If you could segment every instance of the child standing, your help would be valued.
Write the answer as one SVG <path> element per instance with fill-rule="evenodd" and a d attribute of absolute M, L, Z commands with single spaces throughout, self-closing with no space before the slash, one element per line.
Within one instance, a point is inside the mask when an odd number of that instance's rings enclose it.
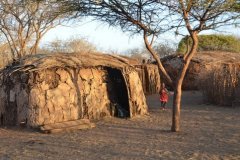
<path fill-rule="evenodd" d="M 168 96 L 169 92 L 168 91 L 165 87 L 165 84 L 163 83 L 162 82 L 160 92 L 159 93 L 160 95 L 161 109 L 165 110 L 166 108 L 166 104 L 168 101 Z"/>

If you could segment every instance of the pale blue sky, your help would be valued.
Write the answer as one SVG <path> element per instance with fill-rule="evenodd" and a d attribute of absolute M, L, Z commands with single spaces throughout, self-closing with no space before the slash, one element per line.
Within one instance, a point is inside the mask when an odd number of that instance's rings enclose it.
<path fill-rule="evenodd" d="M 49 31 L 43 38 L 41 44 L 44 44 L 55 39 L 67 39 L 74 36 L 86 38 L 87 40 L 97 46 L 98 49 L 104 51 L 112 50 L 113 51 L 117 51 L 121 52 L 130 48 L 138 47 L 138 46 L 142 44 L 142 38 L 139 36 L 130 37 L 127 33 L 123 33 L 120 29 L 114 28 L 110 28 L 106 25 L 96 22 L 81 22 L 83 23 L 71 25 L 71 27 L 59 26 Z"/>
<path fill-rule="evenodd" d="M 130 36 L 130 34 L 128 33 L 124 33 L 118 28 L 108 27 L 108 25 L 99 22 L 93 21 L 95 22 L 90 22 L 89 20 L 85 20 L 81 22 L 82 23 L 72 25 L 68 27 L 64 26 L 59 26 L 49 31 L 43 38 L 41 42 L 41 45 L 47 44 L 48 42 L 53 40 L 56 39 L 67 39 L 74 36 L 81 37 L 88 39 L 88 41 L 94 44 L 100 51 L 107 52 L 114 52 L 123 53 L 129 49 L 135 48 L 139 48 L 143 47 L 143 39 L 141 35 Z M 177 37 L 173 34 L 169 33 L 161 35 L 158 39 L 158 42 L 171 44 L 175 44 L 179 42 L 179 41 L 182 37 L 181 36 L 177 36 Z M 239 29 L 229 28 L 231 29 L 223 29 L 230 33 L 240 37 L 240 34 Z M 208 31 L 209 32 L 202 32 L 205 33 L 213 33 Z"/>
<path fill-rule="evenodd" d="M 137 35 L 131 36 L 130 33 L 126 33 L 122 32 L 119 28 L 114 28 L 96 21 L 92 22 L 87 21 L 83 21 L 83 22 L 69 26 L 70 27 L 64 26 L 59 26 L 49 31 L 43 38 L 41 42 L 41 46 L 49 42 L 50 41 L 57 39 L 67 39 L 74 36 L 77 36 L 85 38 L 90 42 L 97 46 L 98 49 L 105 52 L 112 51 L 122 53 L 128 50 L 129 49 L 135 48 L 139 48 L 143 47 L 143 40 L 142 35 Z M 158 41 L 165 43 L 166 42 L 175 43 L 179 41 L 181 37 L 175 37 L 175 36 L 168 33 L 158 38 Z"/>

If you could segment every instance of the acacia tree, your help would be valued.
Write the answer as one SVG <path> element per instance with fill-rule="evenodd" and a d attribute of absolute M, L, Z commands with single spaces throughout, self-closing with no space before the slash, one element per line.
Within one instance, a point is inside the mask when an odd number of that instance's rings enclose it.
<path fill-rule="evenodd" d="M 240 13 L 234 8 L 239 4 L 239 0 L 179 0 L 175 1 L 173 0 L 171 1 L 162 2 L 162 4 L 169 7 L 169 9 L 179 14 L 173 22 L 179 24 L 179 27 L 177 27 L 177 33 L 180 28 L 184 27 L 188 36 L 191 38 L 192 42 L 190 46 L 189 51 L 184 55 L 181 69 L 178 75 L 176 80 L 175 87 L 173 102 L 172 130 L 173 131 L 180 131 L 180 111 L 181 105 L 182 85 L 183 81 L 191 60 L 193 56 L 197 53 L 198 43 L 199 42 L 198 35 L 201 31 L 206 30 L 214 30 L 221 27 L 231 25 L 238 25 L 240 22 Z"/>
<path fill-rule="evenodd" d="M 167 31 L 174 28 L 173 24 L 169 25 L 171 20 L 167 17 L 173 13 L 165 12 L 168 8 L 158 3 L 154 0 L 107 0 L 80 0 L 76 1 L 74 0 L 70 1 L 66 1 L 62 0 L 66 3 L 63 5 L 72 6 L 68 8 L 77 14 L 74 15 L 82 14 L 82 12 L 75 12 L 79 10 L 84 10 L 87 16 L 93 17 L 97 20 L 99 20 L 107 23 L 111 26 L 120 26 L 124 32 L 128 32 L 132 34 L 142 34 L 146 47 L 157 62 L 159 70 L 164 74 L 168 81 L 172 84 L 172 80 L 165 70 L 163 66 L 157 53 L 153 48 L 154 41 L 159 34 Z"/>
<path fill-rule="evenodd" d="M 133 34 L 142 34 L 147 49 L 156 61 L 159 69 L 174 89 L 173 108 L 172 125 L 171 130 L 175 132 L 180 130 L 180 113 L 182 89 L 182 84 L 191 59 L 197 51 L 198 41 L 198 33 L 203 30 L 215 29 L 219 27 L 227 25 L 238 24 L 239 18 L 239 12 L 234 12 L 239 8 L 235 6 L 240 2 L 236 0 L 171 0 L 169 1 L 165 0 L 159 1 L 161 0 L 95 0 L 83 1 L 79 0 L 77 3 L 87 10 L 88 10 L 87 15 L 94 17 L 98 20 L 106 22 L 111 26 L 120 26 L 123 31 L 127 31 Z M 185 54 L 182 60 L 183 61 L 181 69 L 178 74 L 177 79 L 173 81 L 164 68 L 156 51 L 154 50 L 153 45 L 154 40 L 158 35 L 171 30 L 176 29 L 175 32 L 178 33 L 184 28 L 188 31 L 184 33 L 192 39 L 192 43 L 190 47 L 189 52 Z M 71 6 L 72 11 L 78 11 L 78 5 L 72 5 L 77 1 L 67 1 Z"/>
<path fill-rule="evenodd" d="M 38 0 L 6 0 L 4 1 L 0 1 L 0 14 L 1 18 L 0 21 L 0 31 L 4 36 L 5 40 L 8 44 L 13 58 L 20 58 L 28 54 L 35 54 L 40 41 L 43 36 L 51 29 L 62 23 L 64 14 L 61 12 L 54 12 L 59 9 L 59 5 L 58 5 L 52 1 L 48 1 L 46 0 L 42 1 Z"/>

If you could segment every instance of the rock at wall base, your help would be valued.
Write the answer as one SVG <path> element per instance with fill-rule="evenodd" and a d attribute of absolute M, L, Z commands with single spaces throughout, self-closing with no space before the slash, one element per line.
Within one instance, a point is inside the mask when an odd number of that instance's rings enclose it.
<path fill-rule="evenodd" d="M 52 124 L 47 124 L 40 127 L 40 131 L 43 133 L 56 133 L 69 131 L 76 130 L 86 129 L 90 129 L 95 127 L 95 124 L 90 122 L 88 119 L 81 119 L 79 120 L 69 121 L 56 123 Z"/>

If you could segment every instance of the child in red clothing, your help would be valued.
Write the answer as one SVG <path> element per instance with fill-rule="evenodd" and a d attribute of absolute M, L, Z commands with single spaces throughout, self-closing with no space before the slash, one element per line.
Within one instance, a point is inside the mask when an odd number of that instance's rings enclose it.
<path fill-rule="evenodd" d="M 168 101 L 168 96 L 169 92 L 168 91 L 165 87 L 165 85 L 166 84 L 162 83 L 161 88 L 159 93 L 160 95 L 161 108 L 164 110 L 166 109 L 166 104 Z"/>

